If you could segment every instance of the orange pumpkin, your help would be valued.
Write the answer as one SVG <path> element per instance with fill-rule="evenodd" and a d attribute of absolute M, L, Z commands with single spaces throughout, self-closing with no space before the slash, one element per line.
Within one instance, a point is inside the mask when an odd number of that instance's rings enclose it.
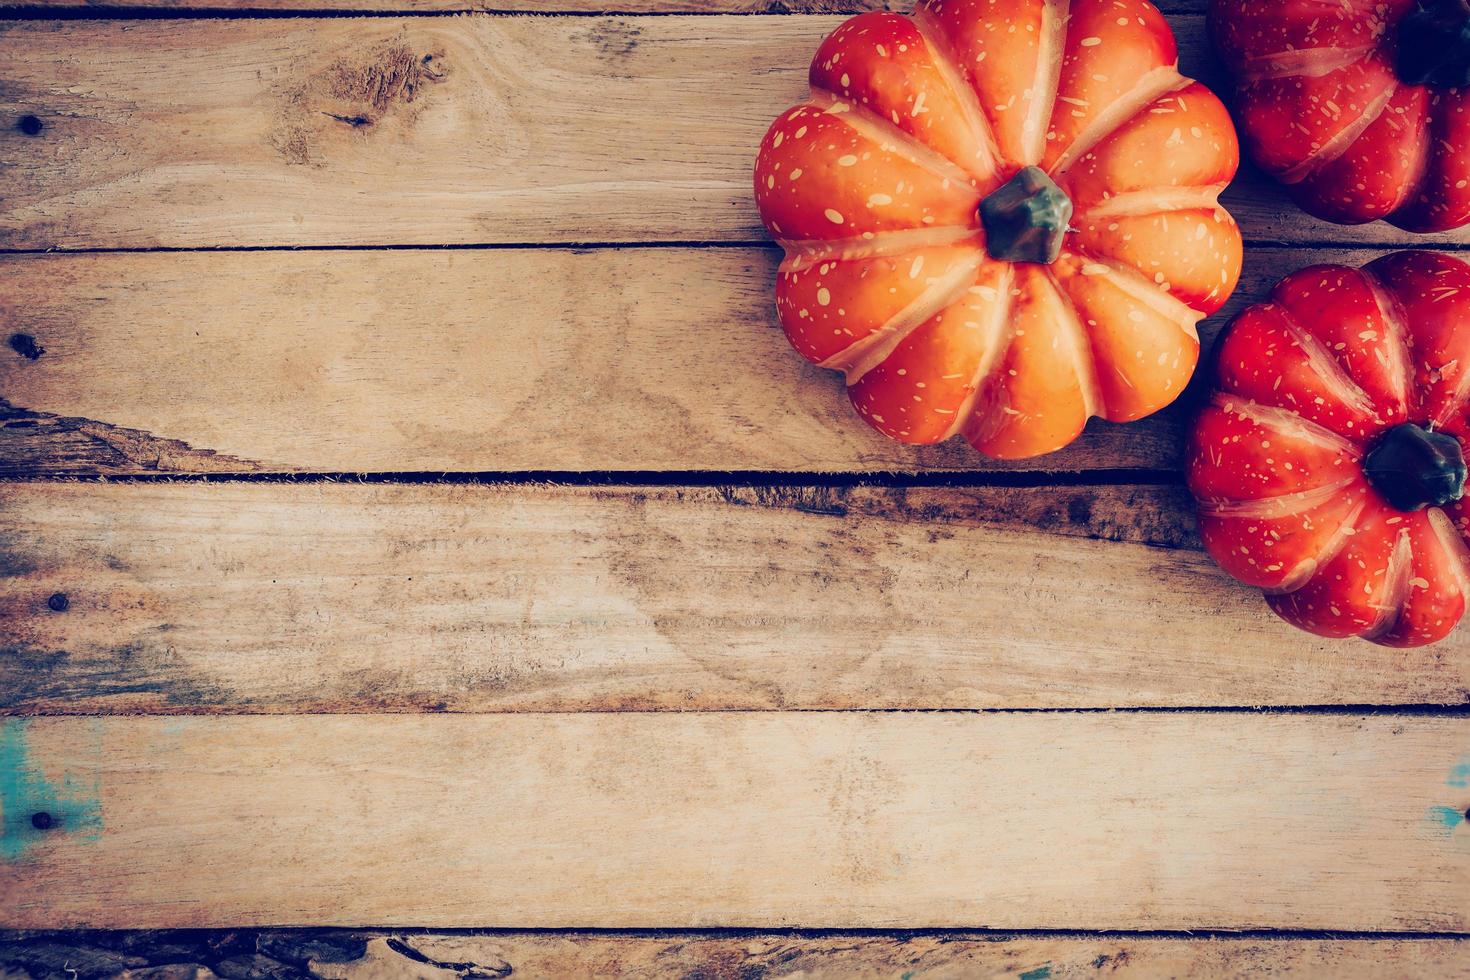
<path fill-rule="evenodd" d="M 861 416 L 890 437 L 922 445 L 960 434 L 987 455 L 1013 459 L 1053 451 L 1075 439 L 1091 415 L 1127 422 L 1161 409 L 1179 395 L 1198 361 L 1197 321 L 1225 303 L 1237 280 L 1242 249 L 1238 228 L 1216 199 L 1238 165 L 1238 144 L 1227 111 L 1208 89 L 1178 74 L 1175 39 L 1157 9 L 1139 0 L 923 0 L 912 16 L 875 12 L 849 19 L 822 43 L 810 67 L 811 98 L 779 116 L 764 138 L 755 166 L 755 195 L 765 226 L 787 251 L 777 283 L 777 311 L 790 342 L 808 361 L 846 373 L 850 398 Z"/>

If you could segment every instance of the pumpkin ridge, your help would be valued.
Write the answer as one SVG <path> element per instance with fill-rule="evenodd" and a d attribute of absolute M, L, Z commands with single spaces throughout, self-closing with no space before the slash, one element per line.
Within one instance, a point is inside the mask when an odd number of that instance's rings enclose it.
<path fill-rule="evenodd" d="M 1245 499 L 1198 500 L 1198 510 L 1202 515 L 1221 518 L 1251 518 L 1276 519 L 1295 516 L 1309 511 L 1331 499 L 1361 480 L 1356 474 L 1331 482 L 1318 487 L 1269 496 Z"/>
<path fill-rule="evenodd" d="M 984 112 L 973 84 L 962 69 L 949 44 L 947 35 L 931 21 L 927 9 L 920 7 L 914 10 L 910 20 L 926 46 L 939 73 L 965 110 L 965 120 L 972 133 L 989 153 L 990 173 L 972 176 L 987 183 L 998 181 L 1004 164 L 996 134 Z"/>
<path fill-rule="evenodd" d="M 1286 595 L 1299 590 L 1309 582 L 1346 547 L 1350 538 L 1357 533 L 1358 521 L 1369 504 L 1366 497 L 1357 503 L 1316 556 L 1304 559 L 1287 575 L 1277 587 L 1261 590 L 1267 595 Z"/>
<path fill-rule="evenodd" d="M 1373 603 L 1380 606 L 1378 618 L 1371 626 L 1360 634 L 1363 639 L 1375 641 L 1389 633 L 1397 626 L 1406 608 L 1410 590 L 1409 575 L 1412 568 L 1412 543 L 1407 529 L 1401 529 L 1385 566 L 1382 589 L 1382 598 Z"/>
<path fill-rule="evenodd" d="M 1431 532 L 1445 553 L 1453 559 L 1449 564 L 1453 576 L 1462 596 L 1470 599 L 1470 552 L 1462 535 L 1455 529 L 1454 522 L 1442 507 L 1431 507 L 1424 512 L 1429 523 Z"/>
<path fill-rule="evenodd" d="M 1085 208 L 1076 216 L 1076 220 L 1142 216 L 1166 212 L 1220 209 L 1219 195 L 1228 186 L 1228 182 L 1203 185 L 1147 188 L 1115 195 Z"/>
<path fill-rule="evenodd" d="M 1431 98 L 1425 112 L 1425 126 L 1416 134 L 1418 138 L 1418 152 L 1415 163 L 1415 173 L 1412 179 L 1405 181 L 1398 197 L 1388 212 L 1384 215 L 1384 219 L 1392 223 L 1399 212 L 1407 209 L 1419 194 L 1431 177 L 1431 166 L 1436 151 L 1435 142 L 1430 136 L 1437 124 L 1436 111 L 1442 104 L 1442 100 Z"/>
<path fill-rule="evenodd" d="M 1361 459 L 1362 451 L 1359 445 L 1317 423 L 1310 421 L 1292 409 L 1262 404 L 1224 390 L 1215 392 L 1211 403 L 1225 412 L 1237 414 L 1273 431 L 1343 453 L 1354 461 Z"/>
<path fill-rule="evenodd" d="M 977 249 L 972 259 L 956 267 L 922 291 L 917 297 L 876 330 L 818 364 L 820 368 L 843 371 L 848 386 L 857 382 L 865 374 L 885 361 L 905 339 L 922 325 L 959 300 L 972 283 L 984 260 L 982 252 Z"/>
<path fill-rule="evenodd" d="M 1058 300 L 1063 314 L 1061 318 L 1073 340 L 1073 364 L 1087 417 L 1105 417 L 1107 409 L 1102 389 L 1097 377 L 1097 360 L 1091 334 L 1082 320 L 1071 297 L 1061 284 L 1050 266 L 1046 266 L 1041 269 L 1043 277 Z"/>
<path fill-rule="evenodd" d="M 1347 409 L 1370 420 L 1377 417 L 1377 407 L 1365 391 L 1351 377 L 1342 365 L 1316 336 L 1301 326 L 1286 308 L 1273 302 L 1268 305 L 1284 325 L 1288 334 L 1304 353 L 1310 370 L 1337 399 Z"/>
<path fill-rule="evenodd" d="M 938 178 L 957 182 L 963 187 L 973 188 L 979 193 L 975 178 L 957 163 L 899 127 L 872 110 L 846 101 L 831 91 L 813 85 L 809 104 L 818 111 L 830 115 L 859 134 L 879 144 L 890 143 L 894 151 L 911 163 Z"/>
<path fill-rule="evenodd" d="M 1399 83 L 1393 82 L 1386 86 L 1352 122 L 1296 164 L 1280 173 L 1277 178 L 1285 185 L 1296 184 L 1341 157 L 1352 145 L 1381 115 L 1399 87 Z"/>
<path fill-rule="evenodd" d="M 1388 334 L 1391 338 L 1396 355 L 1398 369 L 1395 373 L 1398 403 L 1408 417 L 1415 407 L 1409 403 L 1413 392 L 1412 375 L 1414 359 L 1411 335 L 1405 324 L 1403 311 L 1397 298 L 1371 268 L 1364 267 L 1356 270 L 1374 298 Z M 1443 424 L 1441 419 L 1436 424 Z"/>
<path fill-rule="evenodd" d="M 1153 282 L 1139 269 L 1131 264 L 1105 256 L 1098 256 L 1073 244 L 1068 250 L 1084 261 L 1084 267 L 1089 264 L 1103 267 L 1110 283 L 1136 301 L 1167 319 L 1174 321 L 1191 340 L 1198 344 L 1199 338 L 1197 325 L 1206 315 L 1175 296 L 1160 284 Z"/>
<path fill-rule="evenodd" d="M 1270 55 L 1254 56 L 1243 60 L 1238 75 L 1241 82 L 1249 82 L 1296 77 L 1317 78 L 1353 65 L 1375 53 L 1381 45 L 1376 44 L 1347 48 L 1324 48 L 1288 49 Z M 1263 68 L 1251 67 L 1257 63 L 1267 63 Z"/>
<path fill-rule="evenodd" d="M 1022 165 L 1039 165 L 1045 155 L 1046 131 L 1060 93 L 1060 80 L 1062 63 L 1066 56 L 1068 26 L 1070 22 L 1070 0 L 1042 0 L 1042 28 L 1037 51 L 1037 72 L 1032 88 L 1032 98 L 1021 132 Z"/>
<path fill-rule="evenodd" d="M 1011 312 L 1014 305 L 1014 267 L 1009 263 L 1001 263 L 1002 278 L 997 290 L 997 301 L 992 312 L 990 329 L 992 342 L 985 356 L 981 358 L 971 379 L 970 392 L 957 408 L 954 421 L 944 437 L 948 439 L 967 430 L 979 408 L 980 400 L 994 374 L 1000 369 L 1014 335 L 1011 329 Z"/>
<path fill-rule="evenodd" d="M 1071 164 L 1108 139 L 1156 100 L 1164 95 L 1190 86 L 1194 82 L 1178 73 L 1177 62 L 1173 65 L 1160 67 L 1149 72 L 1133 87 L 1097 113 L 1094 119 L 1056 159 L 1050 171 L 1055 178 L 1063 175 Z"/>
<path fill-rule="evenodd" d="M 897 229 L 868 233 L 870 237 L 855 236 L 841 239 L 777 239 L 777 243 L 786 253 L 781 266 L 782 270 L 792 272 L 802 271 L 825 261 L 842 261 L 882 257 L 901 254 L 920 248 L 956 244 L 974 237 L 978 249 L 984 248 L 983 229 L 952 225 L 908 229 Z"/>
<path fill-rule="evenodd" d="M 1470 372 L 1465 372 L 1460 378 L 1453 394 L 1439 414 L 1433 422 L 1434 426 L 1443 427 L 1456 412 L 1461 409 L 1470 397 Z"/>

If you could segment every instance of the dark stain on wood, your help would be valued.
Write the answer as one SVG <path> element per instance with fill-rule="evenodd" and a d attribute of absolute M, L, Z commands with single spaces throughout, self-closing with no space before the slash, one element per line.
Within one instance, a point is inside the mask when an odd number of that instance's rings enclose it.
<path fill-rule="evenodd" d="M 9 345 L 20 356 L 33 361 L 38 360 L 45 352 L 45 348 L 39 345 L 32 335 L 18 331 L 9 338 Z"/>
<path fill-rule="evenodd" d="M 725 487 L 705 491 L 732 505 L 783 508 L 819 516 L 857 520 L 867 518 L 938 525 L 979 524 L 1167 548 L 1201 549 L 1195 528 L 1192 501 L 1183 485 L 1148 486 L 920 487 L 851 486 Z M 695 500 L 700 490 L 689 490 L 689 498 Z"/>
<path fill-rule="evenodd" d="M 264 464 L 192 446 L 186 442 L 160 437 L 148 432 L 87 419 L 26 410 L 0 399 L 0 477 L 121 475 L 159 473 L 244 473 L 265 470 Z"/>
<path fill-rule="evenodd" d="M 985 932 L 754 932 L 734 929 L 711 933 L 649 930 L 614 932 L 464 930 L 447 932 L 311 929 L 180 929 L 136 931 L 0 932 L 0 975 L 20 980 L 330 980 L 341 978 L 428 977 L 445 980 L 487 980 L 519 976 L 664 976 L 692 980 L 774 980 L 779 977 L 1035 976 L 1040 956 L 1055 976 L 1152 976 L 1183 969 L 1214 977 L 1334 972 L 1368 955 L 1384 975 L 1405 975 L 1463 961 L 1454 939 L 1306 939 L 1283 935 L 1169 937 L 1016 935 Z"/>
<path fill-rule="evenodd" d="M 123 643 L 95 656 L 47 649 L 25 642 L 0 646 L 0 710 L 10 714 L 66 714 L 66 704 L 74 704 L 77 690 L 87 690 L 90 710 L 113 702 L 123 711 L 170 711 L 213 708 L 249 702 L 224 687 L 207 682 L 172 655 L 163 644 Z M 9 631 L 14 621 L 4 612 L 0 612 L 0 628 Z"/>
<path fill-rule="evenodd" d="M 573 40 L 590 42 L 604 60 L 617 61 L 625 58 L 632 54 L 639 46 L 643 32 L 641 28 L 627 20 L 616 18 L 599 19 L 585 33 L 575 36 Z"/>

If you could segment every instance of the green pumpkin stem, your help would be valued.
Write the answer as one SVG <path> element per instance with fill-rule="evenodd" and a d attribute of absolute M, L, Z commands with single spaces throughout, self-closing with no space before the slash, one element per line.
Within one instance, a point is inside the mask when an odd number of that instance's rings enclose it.
<path fill-rule="evenodd" d="M 1428 429 L 1412 423 L 1404 423 L 1386 431 L 1363 460 L 1363 469 L 1370 482 L 1391 505 L 1402 511 L 1416 511 L 1428 506 L 1440 506 L 1462 498 L 1468 470 L 1460 444 L 1453 436 Z"/>
<path fill-rule="evenodd" d="M 1413 85 L 1426 84 L 1444 87 L 1463 87 L 1470 83 L 1470 4 L 1465 0 L 1419 0 L 1419 4 L 1399 21 L 1396 34 L 1395 73 L 1401 81 Z"/>
<path fill-rule="evenodd" d="M 979 214 L 986 236 L 986 248 L 990 256 L 1002 261 L 1050 264 L 1058 258 L 1073 210 L 1072 201 L 1040 167 L 1028 166 L 1018 171 L 1011 179 L 980 201 Z"/>

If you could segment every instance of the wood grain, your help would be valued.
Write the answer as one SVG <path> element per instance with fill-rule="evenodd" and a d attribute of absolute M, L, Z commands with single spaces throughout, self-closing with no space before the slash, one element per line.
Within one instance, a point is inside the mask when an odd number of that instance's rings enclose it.
<path fill-rule="evenodd" d="M 1119 929 L 1275 928 L 1446 931 L 1470 927 L 1470 827 L 1463 819 L 1470 718 L 1210 714 L 745 713 L 10 719 L 0 729 L 19 786 L 5 802 L 8 861 L 0 867 L 0 927 L 242 926 L 278 924 L 569 927 L 955 927 Z M 52 829 L 34 830 L 26 814 L 52 812 Z"/>
<path fill-rule="evenodd" d="M 1176 469 L 1192 399 L 1142 422 L 1121 426 L 1095 420 L 1081 440 L 1056 454 L 1010 463 L 984 459 L 960 439 L 935 447 L 904 447 L 864 425 L 850 406 L 839 375 L 809 366 L 792 351 L 775 322 L 772 295 L 777 253 L 767 248 L 578 250 L 547 249 L 118 254 L 0 256 L 0 357 L 0 475 L 168 472 L 252 472 L 687 470 L 855 471 Z M 1224 311 L 1201 325 L 1206 345 L 1234 311 L 1263 296 L 1284 272 L 1317 262 L 1363 263 L 1376 254 L 1367 250 L 1257 248 L 1247 252 L 1240 289 Z"/>
<path fill-rule="evenodd" d="M 5 713 L 282 712 L 1088 707 L 1470 703 L 1470 664 L 1463 630 L 1437 646 L 1402 652 L 1301 634 L 1271 615 L 1257 592 L 1230 582 L 1196 546 L 1180 488 L 677 488 L 215 484 L 11 484 L 0 499 L 0 708 Z"/>
<path fill-rule="evenodd" d="M 118 10 L 138 9 L 196 11 L 337 11 L 441 13 L 489 11 L 534 13 L 544 15 L 563 13 L 584 14 L 855 14 L 873 10 L 908 11 L 912 6 L 911 0 L 110 0 L 102 17 Z M 1154 5 L 1166 13 L 1205 14 L 1208 0 L 1157 0 Z M 87 0 L 31 0 L 23 5 L 32 9 L 62 8 L 61 12 L 71 12 L 97 5 Z"/>
<path fill-rule="evenodd" d="M 821 37 L 840 23 L 840 16 L 528 17 L 485 15 L 421 18 L 0 23 L 0 118 L 37 117 L 45 128 L 32 137 L 13 124 L 0 130 L 8 186 L 0 207 L 0 247 L 35 249 L 655 241 L 740 241 L 764 238 L 749 191 L 754 151 L 771 118 L 804 95 L 807 62 Z M 1226 197 L 1249 240 L 1385 243 L 1468 242 L 1470 231 L 1416 237 L 1379 223 L 1350 229 L 1311 219 L 1287 203 L 1279 190 L 1248 174 Z M 1202 16 L 1174 16 L 1185 71 L 1212 77 Z"/>
<path fill-rule="evenodd" d="M 1392 976 L 1453 976 L 1465 971 L 1470 943 L 1452 939 L 1368 939 L 1064 937 L 952 932 L 930 935 L 771 933 L 444 933 L 313 930 L 162 930 L 137 932 L 0 933 L 0 973 L 21 980 L 209 980 L 213 977 L 303 977 L 331 980 L 484 980 L 500 978 L 618 977 L 639 980 L 677 976 L 691 980 L 773 980 L 777 978 L 971 980 L 981 978 L 1186 977 L 1220 980 L 1296 973 L 1350 980 L 1372 980 Z"/>

